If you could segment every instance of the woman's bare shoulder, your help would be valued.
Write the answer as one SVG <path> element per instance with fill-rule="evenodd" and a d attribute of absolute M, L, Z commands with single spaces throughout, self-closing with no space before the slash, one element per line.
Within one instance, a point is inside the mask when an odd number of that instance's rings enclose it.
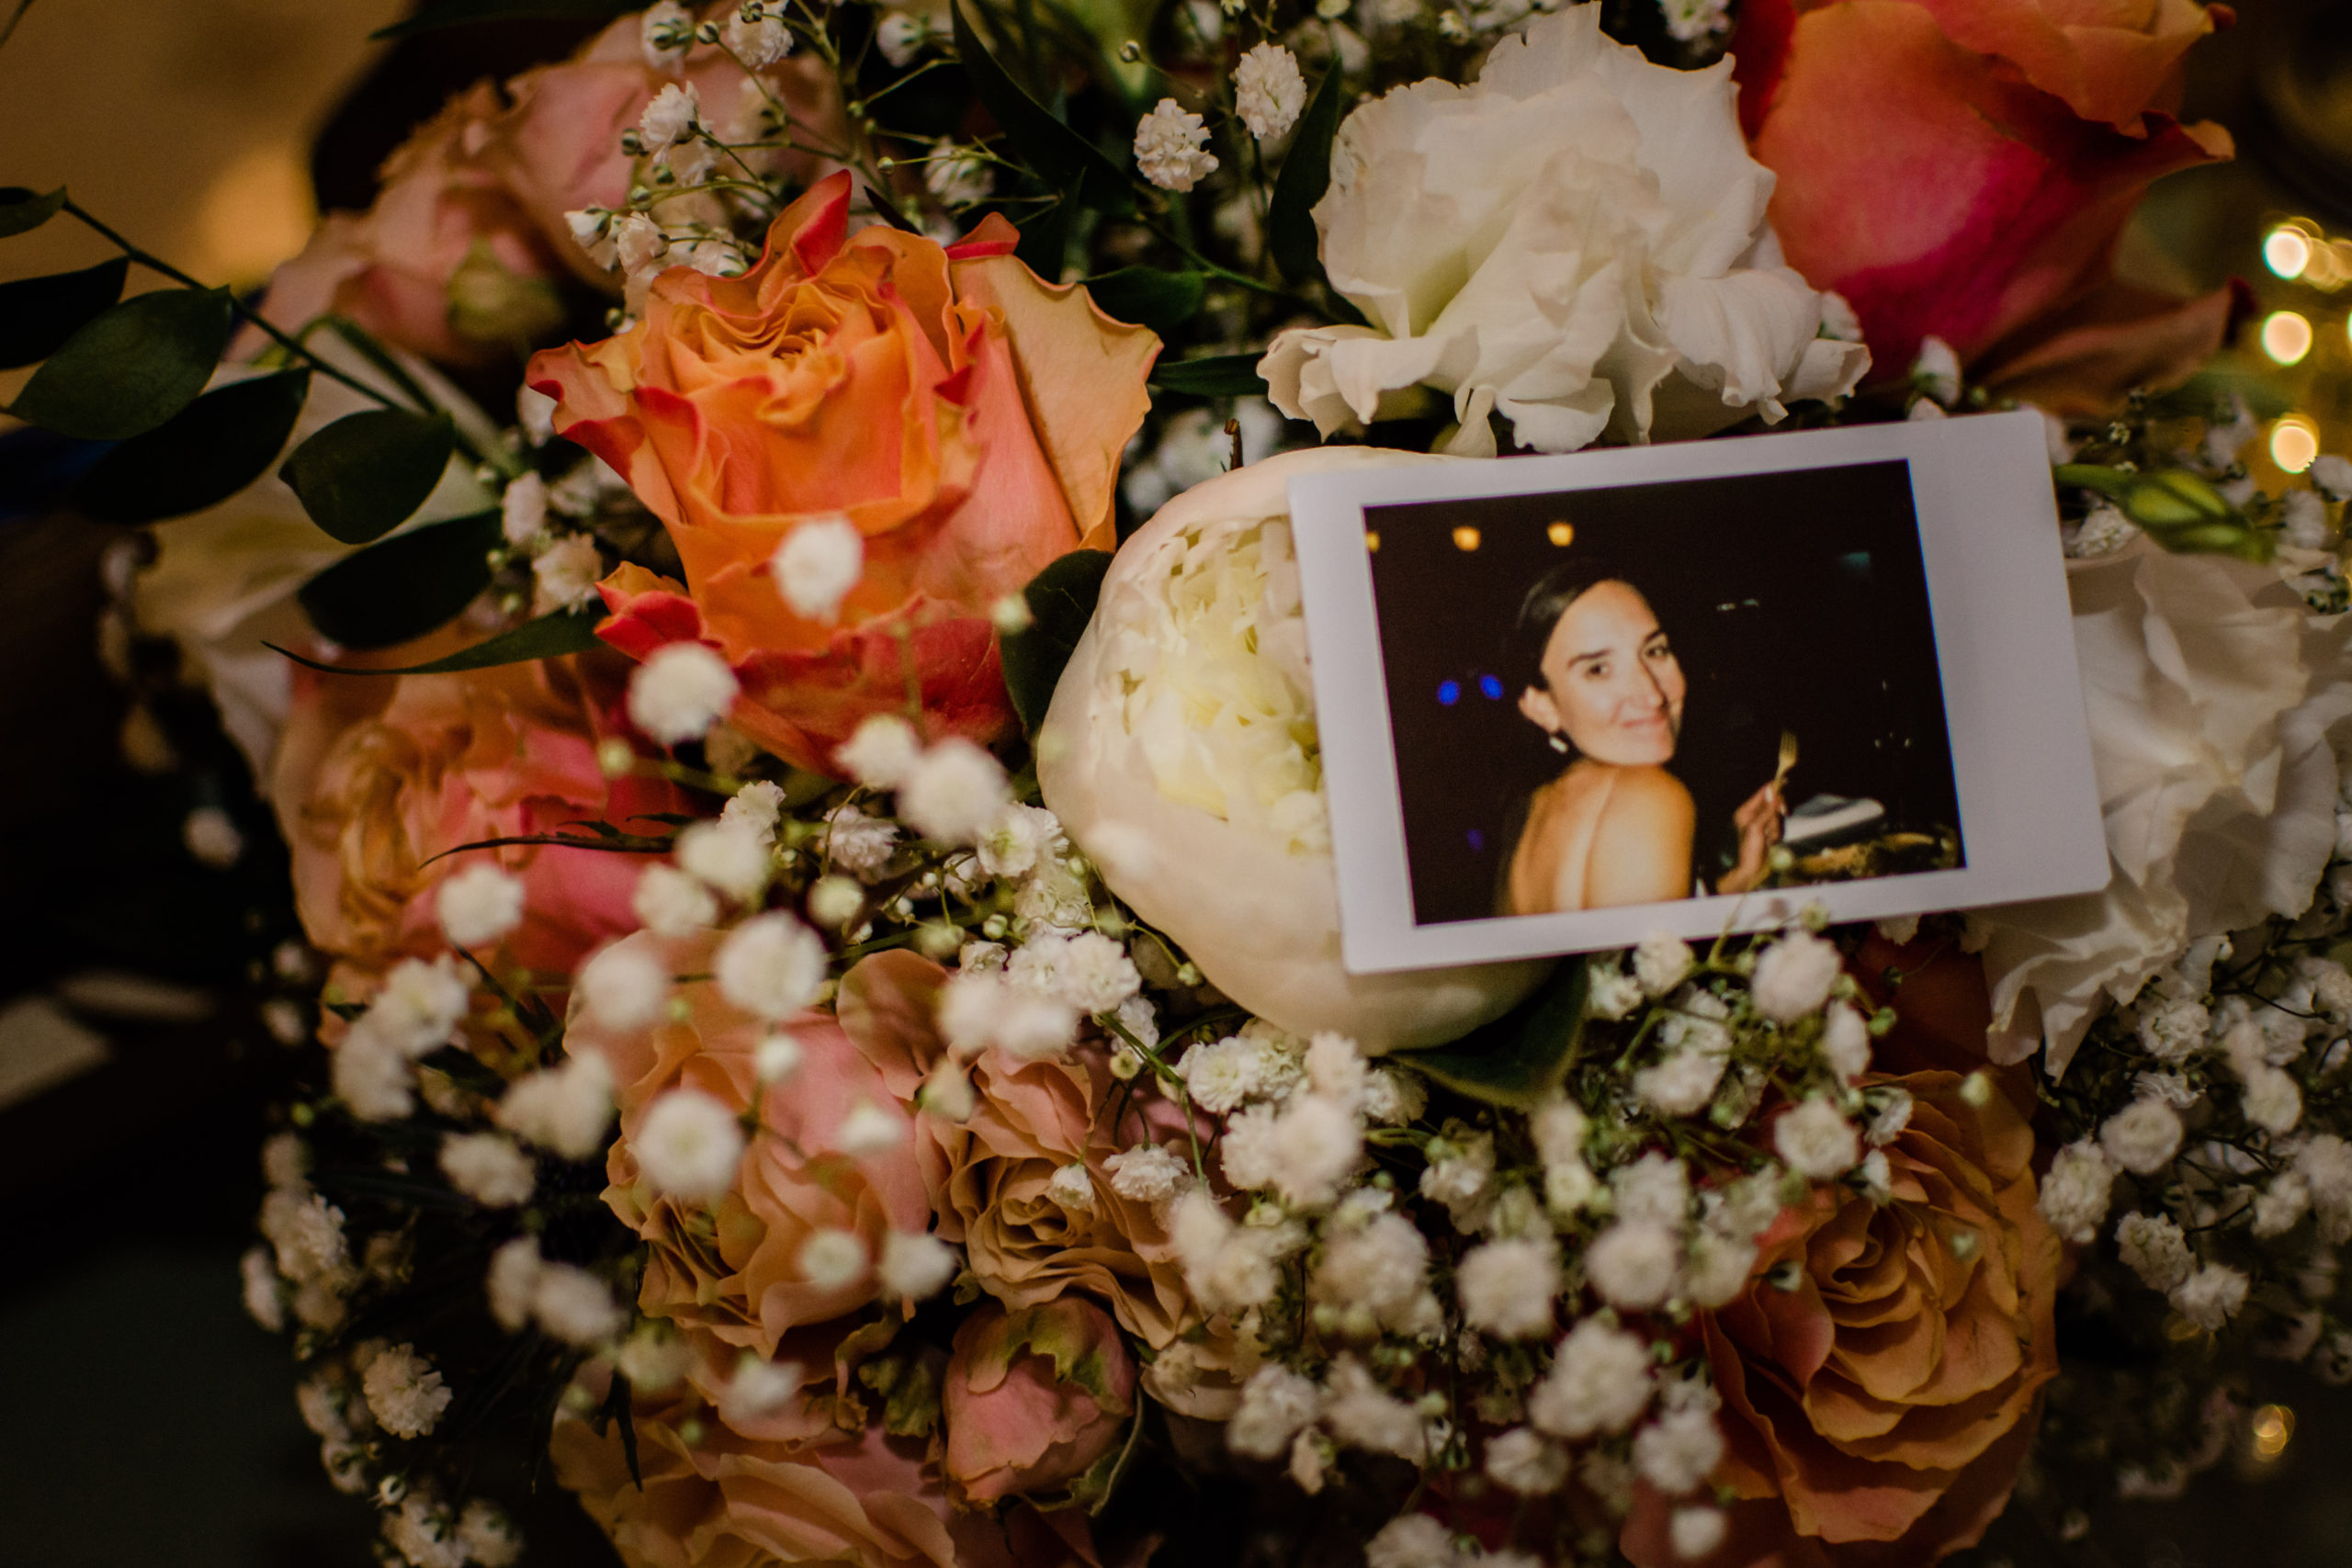
<path fill-rule="evenodd" d="M 1603 823 L 1613 826 L 1625 819 L 1668 824 L 1693 820 L 1695 811 L 1689 790 L 1673 773 L 1657 766 L 1617 768 L 1601 811 Z"/>
<path fill-rule="evenodd" d="M 1586 908 L 1669 900 L 1690 893 L 1690 865 L 1695 813 L 1688 790 L 1671 774 L 1658 768 L 1622 769 L 1595 820 L 1590 855 L 1586 867 Z"/>

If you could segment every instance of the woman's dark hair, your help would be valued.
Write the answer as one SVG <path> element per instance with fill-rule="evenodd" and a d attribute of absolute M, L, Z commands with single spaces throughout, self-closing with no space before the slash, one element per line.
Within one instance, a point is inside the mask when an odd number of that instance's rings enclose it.
<path fill-rule="evenodd" d="M 1505 661 L 1505 673 L 1514 696 L 1519 690 L 1544 685 L 1541 662 L 1555 629 L 1567 608 L 1586 592 L 1604 581 L 1620 581 L 1642 592 L 1612 561 L 1588 554 L 1555 566 L 1533 583 L 1523 597 L 1516 618 Z"/>

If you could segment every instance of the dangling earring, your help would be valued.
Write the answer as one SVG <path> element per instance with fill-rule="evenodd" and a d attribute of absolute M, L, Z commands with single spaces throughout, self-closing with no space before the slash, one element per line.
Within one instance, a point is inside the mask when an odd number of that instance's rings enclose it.
<path fill-rule="evenodd" d="M 1564 735 L 1556 731 L 1547 732 L 1547 743 L 1555 752 L 1566 754 L 1570 750 L 1569 742 Z"/>

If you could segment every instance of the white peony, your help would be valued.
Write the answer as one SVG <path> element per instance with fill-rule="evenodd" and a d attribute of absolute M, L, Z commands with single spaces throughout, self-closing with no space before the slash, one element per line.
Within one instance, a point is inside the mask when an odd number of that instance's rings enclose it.
<path fill-rule="evenodd" d="M 1353 976 L 1340 963 L 1338 901 L 1287 508 L 1287 482 L 1300 474 L 1359 466 L 1437 461 L 1427 457 L 1351 446 L 1283 454 L 1202 483 L 1170 503 L 1122 546 L 1103 583 L 1097 611 L 1063 673 L 1035 747 L 1044 801 L 1123 900 L 1181 945 L 1211 983 L 1244 1007 L 1298 1036 L 1329 1031 L 1353 1037 L 1367 1053 L 1446 1041 L 1502 1012 L 1540 981 L 1546 965 L 1528 964 Z"/>
<path fill-rule="evenodd" d="M 1599 5 L 1572 6 L 1496 44 L 1475 85 L 1419 81 L 1355 109 L 1339 130 L 1329 190 L 1314 211 L 1329 280 L 1373 324 L 1292 329 L 1275 337 L 1260 367 L 1277 407 L 1330 434 L 1412 407 L 1417 385 L 1451 394 L 1459 428 L 1441 449 L 1472 457 L 1496 453 L 1488 414 L 1502 414 L 1521 446 L 1554 453 L 1580 448 L 1606 433 L 1631 441 L 1703 434 L 1755 413 L 1778 421 L 1787 402 L 1850 391 L 1870 362 L 1864 346 L 1819 336 L 1824 299 L 1784 263 L 1765 216 L 1775 176 L 1748 156 L 1737 122 L 1729 58 L 1700 73 L 1660 68 L 1601 34 Z"/>
<path fill-rule="evenodd" d="M 2172 555 L 2143 541 L 2107 556 L 2068 563 L 2074 629 L 2113 874 L 2103 893 L 1984 910 L 1970 922 L 1994 993 L 1993 1057 L 2018 1061 L 2047 1042 L 2046 1070 L 2062 1074 L 2090 1023 L 2109 998 L 2123 1002 L 2197 941 L 2305 908 L 2335 846 L 2336 744 L 2352 744 L 2352 617 L 2315 618 L 2275 570 L 2208 555 Z"/>

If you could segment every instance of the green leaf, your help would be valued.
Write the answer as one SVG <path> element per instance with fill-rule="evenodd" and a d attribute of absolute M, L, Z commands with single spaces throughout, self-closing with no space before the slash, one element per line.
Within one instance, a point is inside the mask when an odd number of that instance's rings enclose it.
<path fill-rule="evenodd" d="M 44 194 L 18 186 L 0 187 L 0 239 L 38 229 L 61 211 L 67 198 L 67 189 L 62 186 Z"/>
<path fill-rule="evenodd" d="M 203 389 L 228 342 L 231 327 L 229 291 L 166 288 L 133 297 L 103 311 L 74 333 L 35 373 L 8 412 L 29 423 L 77 439 L 121 440 L 153 430 L 190 404 Z"/>
<path fill-rule="evenodd" d="M 264 644 L 300 664 L 326 672 L 356 676 L 421 674 L 456 672 L 556 657 L 583 651 L 598 645 L 594 628 L 603 616 L 598 610 L 582 612 L 561 611 L 538 618 L 444 658 L 412 666 L 384 669 L 358 668 L 316 661 L 271 644 Z"/>
<path fill-rule="evenodd" d="M 1208 398 L 1262 395 L 1268 388 L 1255 367 L 1262 356 L 1252 353 L 1160 362 L 1150 374 L 1148 384 L 1154 390 Z"/>
<path fill-rule="evenodd" d="M 128 257 L 119 257 L 88 269 L 0 284 L 0 368 L 15 368 L 37 363 L 58 350 L 75 332 L 120 299 L 129 265 Z"/>
<path fill-rule="evenodd" d="M 999 126 L 1013 155 L 1053 188 L 1073 193 L 1081 202 L 1110 212 L 1125 212 L 1133 205 L 1126 175 L 1097 147 L 1050 113 L 1008 75 L 980 41 L 961 0 L 951 6 L 956 53 L 976 94 Z"/>
<path fill-rule="evenodd" d="M 1327 71 L 1299 123 L 1273 187 L 1267 220 L 1267 250 L 1284 276 L 1301 285 L 1326 278 L 1319 256 L 1319 238 L 1311 213 L 1329 187 L 1333 143 L 1342 110 L 1341 73 L 1335 67 Z"/>
<path fill-rule="evenodd" d="M 204 395 L 162 426 L 111 448 L 76 486 L 72 503 L 90 518 L 115 523 L 144 523 L 198 513 L 239 492 L 265 473 L 285 446 L 305 404 L 311 375 L 308 369 L 297 369 L 232 383 Z"/>
<path fill-rule="evenodd" d="M 1204 290 L 1204 277 L 1197 272 L 1166 270 L 1138 265 L 1121 268 L 1088 280 L 1085 286 L 1097 306 L 1116 320 L 1145 325 L 1164 337 L 1173 329 L 1191 320 L 1198 311 Z"/>
<path fill-rule="evenodd" d="M 299 601 L 320 634 L 350 649 L 370 649 L 401 643 L 436 628 L 458 615 L 489 583 L 492 574 L 486 555 L 502 538 L 499 513 L 487 513 L 421 527 L 346 557 L 311 579 L 298 592 Z"/>
<path fill-rule="evenodd" d="M 1454 1091 L 1488 1103 L 1525 1110 L 1540 1104 L 1560 1083 L 1575 1055 L 1586 1013 L 1588 967 L 1583 958 L 1571 958 L 1558 964 L 1544 985 L 1508 1014 L 1444 1046 L 1392 1053 L 1390 1060 L 1403 1062 Z"/>
<path fill-rule="evenodd" d="M 1035 576 L 1023 592 L 1033 619 L 1029 627 L 1001 638 L 1002 663 L 1009 694 L 1018 715 L 1032 732 L 1042 723 L 1059 679 L 1091 616 L 1113 556 L 1099 550 L 1077 550 L 1057 558 Z"/>
<path fill-rule="evenodd" d="M 384 39 L 443 28 L 505 19 L 553 19 L 605 20 L 640 8 L 639 0 L 426 0 L 413 16 L 372 33 L 371 39 Z"/>
<path fill-rule="evenodd" d="M 426 415 L 398 409 L 379 409 L 350 414 L 325 426 L 296 448 L 280 471 L 314 522 L 330 536 L 346 544 L 363 544 L 382 536 L 414 513 L 435 489 L 454 448 L 454 427 L 447 413 Z"/>

